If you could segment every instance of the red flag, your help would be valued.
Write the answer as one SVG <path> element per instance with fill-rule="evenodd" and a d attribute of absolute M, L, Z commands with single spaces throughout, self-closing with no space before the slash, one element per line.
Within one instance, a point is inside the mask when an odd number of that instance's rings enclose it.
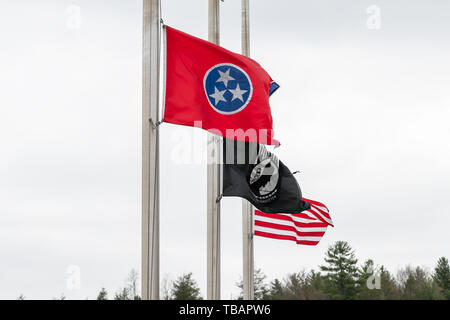
<path fill-rule="evenodd" d="M 255 61 L 242 55 L 234 53 L 221 47 L 166 26 L 165 28 L 167 49 L 166 68 L 166 89 L 164 118 L 165 122 L 181 125 L 202 127 L 212 133 L 236 140 L 262 143 L 267 144 L 280 144 L 273 138 L 272 117 L 269 102 L 269 95 L 278 88 L 266 71 Z"/>

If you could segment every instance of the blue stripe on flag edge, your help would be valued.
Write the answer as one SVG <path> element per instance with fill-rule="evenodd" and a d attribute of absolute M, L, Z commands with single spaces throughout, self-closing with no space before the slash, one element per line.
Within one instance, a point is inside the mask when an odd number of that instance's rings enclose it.
<path fill-rule="evenodd" d="M 270 96 L 281 87 L 275 82 L 272 82 L 270 88 L 269 92 L 269 96 Z"/>

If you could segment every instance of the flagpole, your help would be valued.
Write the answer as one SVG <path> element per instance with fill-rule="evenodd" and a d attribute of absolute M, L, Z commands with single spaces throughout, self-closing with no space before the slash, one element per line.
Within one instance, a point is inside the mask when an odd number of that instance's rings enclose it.
<path fill-rule="evenodd" d="M 254 258 L 253 235 L 253 206 L 247 200 L 243 199 L 242 202 L 242 224 L 243 246 L 243 296 L 244 300 L 254 300 Z M 250 35 L 249 12 L 249 0 L 242 0 L 242 51 L 243 55 L 250 56 Z"/>
<path fill-rule="evenodd" d="M 143 80 L 142 135 L 142 294 L 142 300 L 159 300 L 159 295 L 159 128 L 159 92 L 160 40 L 160 0 L 143 0 Z"/>
<path fill-rule="evenodd" d="M 220 141 L 217 136 L 208 134 L 208 141 L 207 152 L 208 156 L 207 171 L 207 300 L 220 300 L 220 197 L 221 183 L 220 164 L 219 166 L 221 152 Z M 208 35 L 209 41 L 218 45 L 220 42 L 220 15 L 219 0 L 209 0 L 209 18 Z"/>

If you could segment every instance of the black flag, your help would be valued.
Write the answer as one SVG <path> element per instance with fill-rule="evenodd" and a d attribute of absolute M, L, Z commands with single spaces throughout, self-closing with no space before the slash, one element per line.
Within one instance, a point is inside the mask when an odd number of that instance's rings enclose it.
<path fill-rule="evenodd" d="M 266 213 L 299 213 L 310 208 L 309 203 L 302 200 L 302 194 L 296 179 L 287 167 L 273 154 L 266 149 L 264 145 L 253 143 L 236 141 L 228 139 L 223 139 L 223 196 L 227 197 L 240 197 L 247 200 L 251 203 L 259 210 Z"/>

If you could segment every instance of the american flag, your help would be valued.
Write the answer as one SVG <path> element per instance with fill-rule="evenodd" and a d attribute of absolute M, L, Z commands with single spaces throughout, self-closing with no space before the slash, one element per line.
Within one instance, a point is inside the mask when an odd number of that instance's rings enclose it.
<path fill-rule="evenodd" d="M 297 214 L 269 214 L 256 210 L 254 218 L 254 234 L 258 236 L 282 240 L 288 240 L 293 241 L 300 245 L 317 245 L 325 233 L 328 226 L 334 226 L 327 207 L 323 204 L 319 202 L 307 199 L 302 199 L 310 203 L 311 209 L 305 211 Z"/>

